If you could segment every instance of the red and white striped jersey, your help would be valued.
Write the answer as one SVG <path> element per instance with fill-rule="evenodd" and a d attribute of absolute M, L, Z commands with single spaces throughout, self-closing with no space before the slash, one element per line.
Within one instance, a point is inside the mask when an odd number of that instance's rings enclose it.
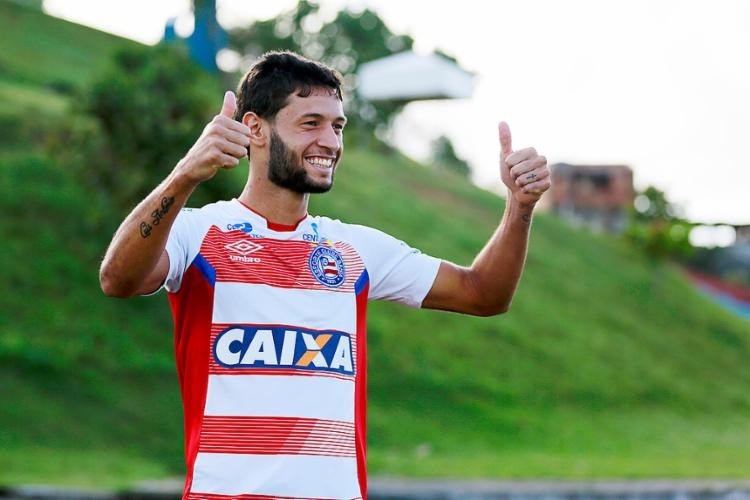
<path fill-rule="evenodd" d="M 326 218 L 307 216 L 294 227 L 272 224 L 235 199 L 180 212 L 166 243 L 171 266 L 165 283 L 174 315 L 176 360 L 184 407 L 187 472 L 184 499 L 267 498 L 341 499 L 366 498 L 366 307 L 368 299 L 385 299 L 419 307 L 434 281 L 440 262 L 377 230 Z"/>

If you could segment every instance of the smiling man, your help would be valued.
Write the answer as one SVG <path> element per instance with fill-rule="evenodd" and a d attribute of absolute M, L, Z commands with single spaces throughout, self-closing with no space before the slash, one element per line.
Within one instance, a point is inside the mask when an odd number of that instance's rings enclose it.
<path fill-rule="evenodd" d="M 274 52 L 262 57 L 241 80 L 237 98 L 227 91 L 222 108 L 166 179 L 128 215 L 114 236 L 100 269 L 101 287 L 107 295 L 122 297 L 151 293 L 166 287 L 174 315 L 176 360 L 183 401 L 187 471 L 184 498 L 366 498 L 366 309 L 368 300 L 390 300 L 408 305 L 486 316 L 505 312 L 509 307 L 525 262 L 532 210 L 550 183 L 546 160 L 532 148 L 512 152 L 510 132 L 506 124 L 500 123 L 500 174 L 509 194 L 502 222 L 469 268 L 427 256 L 378 230 L 307 214 L 309 194 L 330 190 L 343 153 L 344 117 L 340 75 L 330 68 L 288 52 Z M 252 163 L 245 188 L 237 198 L 194 209 L 183 208 L 194 188 L 223 169 L 234 168 L 247 153 Z"/>

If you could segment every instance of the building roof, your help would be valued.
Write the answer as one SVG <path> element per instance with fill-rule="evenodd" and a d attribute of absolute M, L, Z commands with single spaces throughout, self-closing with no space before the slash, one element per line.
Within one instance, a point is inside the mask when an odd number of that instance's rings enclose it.
<path fill-rule="evenodd" d="M 472 95 L 474 75 L 462 69 L 451 61 L 435 54 L 419 55 L 410 51 L 406 51 L 362 64 L 358 72 L 358 92 L 364 99 L 372 101 L 391 100 L 406 100 L 467 98 Z"/>

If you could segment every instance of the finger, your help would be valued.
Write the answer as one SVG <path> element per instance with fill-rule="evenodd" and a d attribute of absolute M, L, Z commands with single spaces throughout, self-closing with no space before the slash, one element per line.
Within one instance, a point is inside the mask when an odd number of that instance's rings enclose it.
<path fill-rule="evenodd" d="M 530 172 L 524 174 L 515 179 L 515 183 L 520 187 L 526 186 L 536 182 L 538 182 L 549 177 L 549 171 L 546 169 L 537 169 Z"/>
<path fill-rule="evenodd" d="M 222 154 L 219 159 L 218 166 L 225 169 L 230 169 L 237 166 L 239 163 L 239 158 L 230 155 Z"/>
<path fill-rule="evenodd" d="M 231 91 L 227 91 L 225 94 L 221 111 L 221 115 L 231 118 L 233 118 L 236 108 L 236 99 L 235 94 Z"/>
<path fill-rule="evenodd" d="M 224 123 L 222 123 L 227 129 L 231 130 L 246 136 L 250 137 L 250 128 L 241 122 L 232 119 Z"/>
<path fill-rule="evenodd" d="M 538 155 L 536 151 L 533 147 L 529 147 L 531 148 L 526 148 L 513 152 L 505 158 L 506 162 L 511 168 L 523 161 L 528 160 Z"/>
<path fill-rule="evenodd" d="M 547 178 L 534 182 L 523 187 L 522 190 L 524 193 L 531 194 L 540 195 L 544 193 L 551 185 L 549 178 Z"/>
<path fill-rule="evenodd" d="M 212 132 L 221 136 L 224 136 L 227 131 L 230 131 L 250 138 L 250 128 L 240 122 L 236 121 L 221 114 L 220 115 L 215 116 L 210 125 L 212 125 Z"/>
<path fill-rule="evenodd" d="M 526 160 L 522 161 L 512 166 L 510 172 L 512 177 L 515 179 L 524 174 L 540 168 L 545 166 L 547 159 L 543 156 L 536 156 Z"/>
<path fill-rule="evenodd" d="M 224 130 L 222 136 L 228 141 L 232 143 L 240 146 L 247 147 L 250 143 L 250 137 L 241 133 L 230 130 Z"/>
<path fill-rule="evenodd" d="M 243 146 L 227 141 L 224 141 L 220 146 L 220 150 L 225 154 L 230 155 L 236 158 L 240 158 L 244 157 L 247 153 L 247 148 Z"/>
<path fill-rule="evenodd" d="M 512 139 L 510 130 L 509 126 L 505 121 L 501 121 L 498 128 L 499 130 L 499 137 L 501 148 L 501 157 L 504 159 L 510 154 L 512 153 Z"/>

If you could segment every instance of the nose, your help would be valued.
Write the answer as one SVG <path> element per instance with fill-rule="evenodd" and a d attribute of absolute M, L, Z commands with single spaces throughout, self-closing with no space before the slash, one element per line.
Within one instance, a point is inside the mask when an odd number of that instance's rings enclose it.
<path fill-rule="evenodd" d="M 323 128 L 318 136 L 317 141 L 318 145 L 329 150 L 333 153 L 338 152 L 341 148 L 341 137 L 332 126 L 330 127 L 323 127 Z"/>

